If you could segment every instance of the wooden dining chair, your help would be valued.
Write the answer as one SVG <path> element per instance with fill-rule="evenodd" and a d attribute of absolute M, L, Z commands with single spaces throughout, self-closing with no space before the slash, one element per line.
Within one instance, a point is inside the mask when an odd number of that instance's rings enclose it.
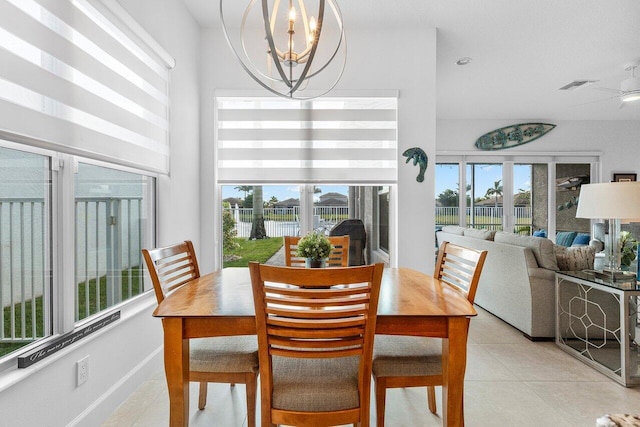
<path fill-rule="evenodd" d="M 383 264 L 342 268 L 304 269 L 249 263 L 256 314 L 260 368 L 262 427 L 282 424 L 300 426 L 325 426 L 347 424 L 369 426 L 371 370 L 371 361 Z"/>
<path fill-rule="evenodd" d="M 190 339 L 190 364 L 189 381 L 200 382 L 198 408 L 204 409 L 207 397 L 208 382 L 238 384 L 245 384 L 246 390 L 248 426 L 255 426 L 258 365 L 257 340 L 255 336 L 233 336 L 229 337 Z M 182 243 L 150 250 L 144 249 L 142 251 L 154 288 L 158 304 L 162 302 L 166 295 L 200 276 L 196 255 L 191 240 Z M 170 363 L 165 359 L 165 364 Z"/>
<path fill-rule="evenodd" d="M 333 249 L 326 263 L 327 267 L 349 267 L 349 250 L 350 238 L 347 234 L 343 236 L 331 236 L 327 237 L 332 245 Z M 305 267 L 305 258 L 299 257 L 296 254 L 298 242 L 300 241 L 301 237 L 297 236 L 284 236 L 285 266 L 294 267 Z"/>
<path fill-rule="evenodd" d="M 430 411 L 436 414 L 435 387 L 443 384 L 442 369 L 442 339 L 407 336 L 378 335 L 375 343 L 372 369 L 375 385 L 375 391 L 377 426 L 383 427 L 386 401 L 386 389 L 391 388 L 416 387 L 427 386 L 427 398 Z M 487 252 L 467 248 L 444 241 L 439 250 L 435 269 L 434 277 L 460 290 L 467 298 L 472 305 Z"/>

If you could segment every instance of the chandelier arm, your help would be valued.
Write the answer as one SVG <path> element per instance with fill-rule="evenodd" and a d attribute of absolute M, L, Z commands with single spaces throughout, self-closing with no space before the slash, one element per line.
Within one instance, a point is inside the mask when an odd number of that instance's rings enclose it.
<path fill-rule="evenodd" d="M 222 27 L 224 35 L 228 45 L 234 54 L 240 65 L 251 78 L 255 80 L 258 84 L 267 90 L 275 94 L 280 96 L 284 96 L 284 95 L 276 91 L 270 87 L 257 77 L 246 65 L 242 60 L 234 48 L 227 30 L 224 18 L 223 9 L 223 0 L 220 0 L 220 14 Z M 279 81 L 275 79 L 271 80 Z M 290 98 L 286 96 L 285 97 Z"/>
<path fill-rule="evenodd" d="M 331 56 L 323 66 L 317 70 L 316 70 L 306 77 L 309 78 L 313 77 L 325 69 L 333 60 L 338 53 L 343 42 L 344 41 L 346 45 L 344 32 L 344 28 L 342 24 L 342 18 L 341 13 L 337 4 L 333 0 L 329 0 L 330 5 L 332 8 L 337 21 L 340 27 L 340 37 L 336 48 Z"/>
<path fill-rule="evenodd" d="M 325 0 L 319 0 L 319 6 L 317 26 L 316 39 L 310 52 L 309 57 L 302 72 L 297 79 L 296 84 L 289 90 L 289 94 L 292 96 L 293 94 L 300 86 L 304 81 L 309 71 L 319 43 L 318 44 L 322 31 L 322 27 L 324 19 L 324 10 Z"/>
<path fill-rule="evenodd" d="M 292 84 L 291 80 L 287 77 L 281 65 L 277 54 L 272 32 L 271 32 L 267 0 L 262 0 L 262 7 L 263 19 L 265 27 L 266 38 L 269 45 L 270 50 L 270 54 L 278 72 L 282 79 L 282 81 L 287 87 L 291 88 Z"/>

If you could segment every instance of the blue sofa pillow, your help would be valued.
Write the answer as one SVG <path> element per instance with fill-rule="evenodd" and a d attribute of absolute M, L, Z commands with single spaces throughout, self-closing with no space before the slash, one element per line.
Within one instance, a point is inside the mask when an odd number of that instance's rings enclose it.
<path fill-rule="evenodd" d="M 547 234 L 546 230 L 536 230 L 538 231 L 534 231 L 533 236 L 536 237 L 542 237 L 546 238 L 547 236 Z"/>
<path fill-rule="evenodd" d="M 571 246 L 577 234 L 576 232 L 558 232 L 556 235 L 556 244 L 562 246 L 568 247 Z"/>
<path fill-rule="evenodd" d="M 586 233 L 578 233 L 574 239 L 571 245 L 572 246 L 581 246 L 588 245 L 590 241 L 590 234 Z"/>

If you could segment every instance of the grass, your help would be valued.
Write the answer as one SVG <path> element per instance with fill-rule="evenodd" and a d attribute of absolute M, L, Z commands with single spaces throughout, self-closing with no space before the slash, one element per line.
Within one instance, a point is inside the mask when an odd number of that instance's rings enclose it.
<path fill-rule="evenodd" d="M 242 238 L 235 238 L 234 241 L 238 243 L 239 247 L 234 250 L 225 252 L 225 258 L 234 255 L 241 258 L 235 260 L 223 261 L 223 268 L 230 267 L 247 267 L 250 261 L 256 261 L 262 263 L 266 262 L 270 258 L 282 247 L 283 243 L 282 237 L 274 237 L 272 238 L 257 240 L 249 240 Z"/>
<path fill-rule="evenodd" d="M 0 343 L 0 357 L 10 353 L 32 342 L 34 338 L 32 333 L 33 323 L 33 309 L 35 308 L 36 339 L 43 337 L 44 333 L 43 298 L 41 296 L 35 298 L 35 307 L 32 304 L 32 300 L 27 300 L 24 305 L 25 319 L 25 340 L 21 342 Z M 98 279 L 100 294 L 98 310 L 98 298 L 96 298 L 96 279 L 91 279 L 88 286 L 89 298 L 89 309 L 87 313 L 86 283 L 82 282 L 78 284 L 78 292 L 79 320 L 87 317 L 107 308 L 107 279 L 106 274 Z M 141 272 L 139 267 L 132 267 L 131 297 L 142 293 Z M 17 303 L 13 305 L 14 311 L 13 317 L 15 324 L 15 337 L 22 337 L 22 317 L 23 303 Z M 11 337 L 11 305 L 3 308 L 4 336 Z M 122 291 L 123 299 L 129 299 L 129 270 L 122 270 Z"/>

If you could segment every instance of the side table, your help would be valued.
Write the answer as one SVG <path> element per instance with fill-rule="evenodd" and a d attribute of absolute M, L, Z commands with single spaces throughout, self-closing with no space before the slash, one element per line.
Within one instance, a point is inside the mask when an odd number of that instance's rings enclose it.
<path fill-rule="evenodd" d="M 601 279 L 597 272 L 590 270 L 583 271 L 561 271 L 556 273 L 556 344 L 563 350 L 623 385 L 628 387 L 640 385 L 640 347 L 635 337 L 640 337 L 640 320 L 638 312 L 638 299 L 640 295 L 640 283 L 634 279 L 615 281 L 608 279 Z"/>

